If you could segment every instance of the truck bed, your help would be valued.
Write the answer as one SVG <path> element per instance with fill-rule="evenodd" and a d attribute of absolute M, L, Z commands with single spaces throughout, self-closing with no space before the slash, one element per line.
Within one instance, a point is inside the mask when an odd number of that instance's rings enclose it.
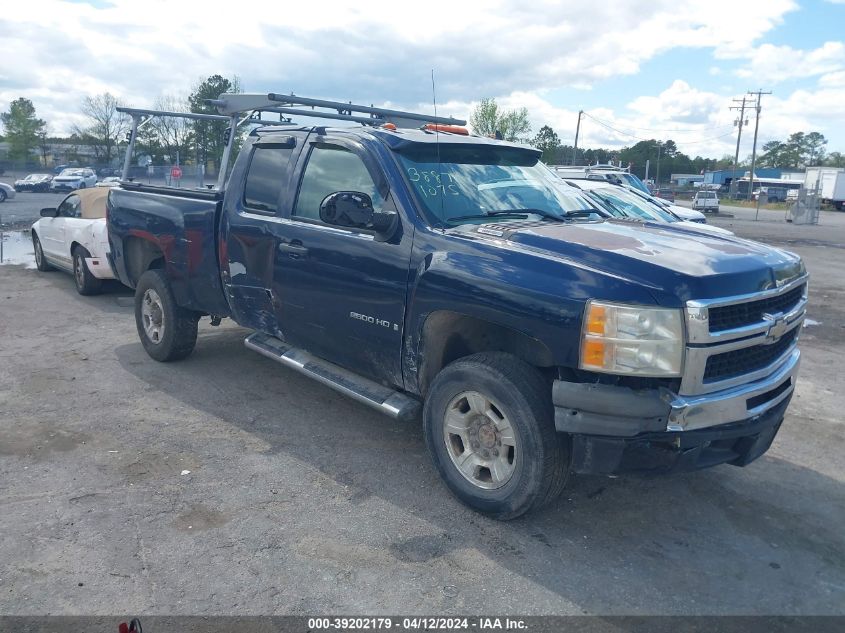
<path fill-rule="evenodd" d="M 205 314 L 228 316 L 229 308 L 224 295 L 220 271 L 218 245 L 218 217 L 222 203 L 223 193 L 211 190 L 193 190 L 132 183 L 124 183 L 110 193 L 108 207 L 108 229 L 114 267 L 120 281 L 134 289 L 142 271 L 146 270 L 152 262 L 166 270 L 177 301 L 182 307 Z"/>

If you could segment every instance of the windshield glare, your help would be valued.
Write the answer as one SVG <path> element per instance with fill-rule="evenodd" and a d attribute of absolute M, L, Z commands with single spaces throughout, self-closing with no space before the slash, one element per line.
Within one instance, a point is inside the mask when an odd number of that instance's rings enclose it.
<path fill-rule="evenodd" d="M 80 169 L 67 169 L 62 171 L 60 175 L 63 176 L 82 176 L 84 172 Z"/>
<path fill-rule="evenodd" d="M 436 147 L 425 146 L 410 149 L 398 154 L 402 168 L 421 206 L 437 224 L 450 226 L 488 221 L 485 217 L 460 219 L 466 216 L 482 216 L 492 212 L 510 211 L 527 213 L 537 210 L 563 218 L 567 213 L 589 211 L 594 214 L 589 219 L 601 219 L 594 204 L 579 191 L 565 186 L 539 162 L 533 153 L 505 148 L 441 146 L 439 163 Z M 500 221 L 508 217 L 499 215 L 496 219 Z"/>
<path fill-rule="evenodd" d="M 617 187 L 603 187 L 591 190 L 593 195 L 615 215 L 649 221 L 676 222 L 676 218 L 659 207 L 641 198 L 635 194 L 625 191 Z"/>

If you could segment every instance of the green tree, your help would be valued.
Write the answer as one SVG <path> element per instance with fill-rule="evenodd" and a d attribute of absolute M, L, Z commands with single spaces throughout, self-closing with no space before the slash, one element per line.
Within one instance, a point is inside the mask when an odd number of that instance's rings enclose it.
<path fill-rule="evenodd" d="M 845 155 L 838 151 L 834 151 L 827 155 L 825 162 L 825 166 L 838 167 L 845 167 Z"/>
<path fill-rule="evenodd" d="M 21 97 L 11 102 L 9 110 L 0 115 L 5 131 L 5 140 L 9 145 L 8 157 L 14 161 L 27 161 L 32 153 L 39 145 L 39 135 L 45 130 L 46 122 L 36 117 L 35 107 L 29 99 Z"/>
<path fill-rule="evenodd" d="M 93 147 L 97 161 L 104 164 L 110 164 L 112 160 L 117 158 L 119 144 L 129 129 L 130 119 L 129 115 L 116 111 L 122 104 L 120 100 L 110 93 L 106 92 L 92 97 L 85 97 L 82 102 L 81 111 L 88 121 L 88 126 L 74 126 L 72 132 L 81 138 L 83 143 Z"/>
<path fill-rule="evenodd" d="M 545 163 L 554 164 L 557 160 L 557 156 L 560 145 L 560 139 L 553 129 L 549 125 L 545 125 L 540 128 L 538 133 L 534 138 L 532 142 L 533 146 L 542 151 L 542 159 Z"/>
<path fill-rule="evenodd" d="M 787 165 L 783 164 L 789 159 L 788 155 L 789 149 L 785 143 L 775 140 L 763 144 L 762 151 L 756 163 L 762 167 L 783 167 Z"/>
<path fill-rule="evenodd" d="M 525 107 L 512 110 L 504 110 L 500 109 L 494 98 L 483 98 L 476 106 L 470 116 L 470 125 L 474 133 L 481 136 L 494 137 L 498 131 L 504 140 L 524 142 L 526 135 L 530 133 L 531 127 L 528 118 L 528 112 Z"/>
<path fill-rule="evenodd" d="M 824 159 L 825 151 L 825 147 L 828 141 L 820 132 L 809 132 L 804 137 L 804 143 L 805 159 L 804 164 L 808 166 L 820 164 Z"/>
<path fill-rule="evenodd" d="M 212 164 L 215 169 L 219 168 L 225 146 L 224 136 L 228 124 L 224 122 L 197 120 L 192 123 L 194 138 L 196 143 L 199 162 L 205 165 Z M 196 84 L 188 98 L 188 102 L 191 112 L 198 113 L 219 114 L 215 106 L 208 104 L 205 100 L 216 99 L 223 93 L 238 93 L 242 92 L 239 78 L 235 76 L 231 79 L 215 74 Z M 236 141 L 236 149 L 241 144 Z"/>

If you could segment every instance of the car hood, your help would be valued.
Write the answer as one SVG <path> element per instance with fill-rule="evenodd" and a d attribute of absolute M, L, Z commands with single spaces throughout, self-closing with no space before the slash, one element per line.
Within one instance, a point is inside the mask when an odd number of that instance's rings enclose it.
<path fill-rule="evenodd" d="M 67 182 L 83 180 L 87 177 L 80 175 L 78 176 L 57 176 L 52 179 L 55 182 Z"/>
<path fill-rule="evenodd" d="M 595 268 L 648 286 L 659 303 L 674 304 L 692 299 L 706 299 L 751 293 L 775 287 L 804 273 L 803 263 L 797 255 L 759 243 L 735 237 L 700 231 L 675 224 L 644 223 L 620 220 L 609 220 L 596 223 L 559 223 L 545 222 L 508 228 L 507 223 L 475 227 L 473 232 L 482 239 L 501 240 L 547 257 L 553 256 L 580 262 Z"/>

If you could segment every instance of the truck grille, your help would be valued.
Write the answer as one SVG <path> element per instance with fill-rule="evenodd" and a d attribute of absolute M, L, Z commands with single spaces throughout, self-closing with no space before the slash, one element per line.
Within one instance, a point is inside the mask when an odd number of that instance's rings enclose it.
<path fill-rule="evenodd" d="M 707 360 L 704 375 L 704 382 L 714 382 L 739 376 L 765 368 L 786 353 L 795 341 L 800 329 L 800 325 L 787 333 L 775 342 L 771 344 L 762 344 L 731 351 L 711 356 Z"/>
<path fill-rule="evenodd" d="M 806 289 L 806 283 L 780 295 L 745 303 L 709 308 L 709 331 L 712 333 L 758 323 L 762 320 L 765 313 L 772 314 L 787 312 L 800 302 Z M 773 347 L 773 345 L 764 347 Z"/>

